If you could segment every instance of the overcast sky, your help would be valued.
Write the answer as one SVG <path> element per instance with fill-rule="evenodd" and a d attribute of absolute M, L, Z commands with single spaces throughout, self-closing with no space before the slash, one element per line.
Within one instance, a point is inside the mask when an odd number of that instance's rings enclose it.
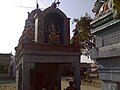
<path fill-rule="evenodd" d="M 18 43 L 19 38 L 21 35 L 24 28 L 25 22 L 25 21 L 27 18 L 27 11 L 32 12 L 30 11 L 36 8 L 36 0 L 5 0 L 1 0 L 0 3 L 0 53 L 10 53 L 10 52 L 14 53 L 14 47 L 16 47 Z M 94 0 L 60 0 L 61 3 L 59 7 L 70 19 L 71 17 L 71 23 L 73 19 L 74 18 L 79 18 L 85 14 L 87 12 L 92 16 L 93 16 L 92 9 L 94 2 Z M 46 8 L 51 5 L 54 0 L 38 0 L 39 6 L 41 8 Z M 71 31 L 73 30 L 74 26 L 71 24 Z M 34 8 L 29 8 L 32 7 Z"/>

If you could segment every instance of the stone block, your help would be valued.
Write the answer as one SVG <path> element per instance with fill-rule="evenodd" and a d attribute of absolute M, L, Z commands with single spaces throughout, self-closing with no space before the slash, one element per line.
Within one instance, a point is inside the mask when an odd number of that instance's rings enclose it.
<path fill-rule="evenodd" d="M 91 49 L 90 53 L 91 59 L 99 58 L 99 52 L 98 48 L 94 48 L 92 49 Z"/>
<path fill-rule="evenodd" d="M 103 45 L 103 38 L 102 37 L 96 36 L 96 47 L 102 47 Z"/>
<path fill-rule="evenodd" d="M 116 43 L 118 44 L 114 44 L 107 46 L 106 46 L 99 48 L 99 58 L 103 58 L 110 57 L 120 56 L 120 43 Z"/>

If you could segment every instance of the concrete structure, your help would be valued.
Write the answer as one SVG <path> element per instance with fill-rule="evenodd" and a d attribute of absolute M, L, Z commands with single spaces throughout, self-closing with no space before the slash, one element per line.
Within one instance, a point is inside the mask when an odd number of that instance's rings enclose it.
<path fill-rule="evenodd" d="M 118 3 L 115 2 L 115 0 L 107 0 L 106 2 L 105 0 L 101 8 L 101 10 L 99 7 L 99 11 L 97 11 L 95 18 L 91 23 L 93 29 L 91 31 L 93 35 L 94 33 L 96 40 L 96 48 L 93 48 L 91 51 L 91 58 L 95 60 L 97 60 L 96 61 L 98 65 L 99 77 L 102 81 L 102 90 L 120 90 L 120 16 L 119 10 L 120 12 L 120 1 L 118 0 Z M 95 5 L 94 9 L 93 10 L 98 10 L 98 5 Z M 98 1 L 94 4 L 99 4 L 101 0 L 96 0 Z"/>
<path fill-rule="evenodd" d="M 62 70 L 67 67 L 71 68 L 74 72 L 74 81 L 77 88 L 77 90 L 80 90 L 80 66 L 79 68 L 80 62 L 80 49 L 79 47 L 74 45 L 70 45 L 70 27 L 69 20 L 70 20 L 61 10 L 56 7 L 60 3 L 55 1 L 52 5 L 43 11 L 39 10 L 37 4 L 37 8 L 30 13 L 28 13 L 28 18 L 26 21 L 25 28 L 21 37 L 18 46 L 14 49 L 16 49 L 16 57 L 17 67 L 16 76 L 17 90 L 40 90 L 44 87 L 48 89 L 55 90 L 61 90 L 61 78 Z"/>
<path fill-rule="evenodd" d="M 6 79 L 10 78 L 10 61 L 12 60 L 11 55 L 12 54 L 5 54 L 1 53 L 0 56 L 0 79 Z"/>

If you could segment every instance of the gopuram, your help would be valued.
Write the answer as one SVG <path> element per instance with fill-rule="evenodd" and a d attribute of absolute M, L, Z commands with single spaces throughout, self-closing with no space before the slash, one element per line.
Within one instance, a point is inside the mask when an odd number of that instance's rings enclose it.
<path fill-rule="evenodd" d="M 71 69 L 73 72 L 74 82 L 77 88 L 77 90 L 80 90 L 80 50 L 79 46 L 74 45 L 70 45 L 70 18 L 66 18 L 68 17 L 57 7 L 60 2 L 53 2 L 51 6 L 42 11 L 43 10 L 40 10 L 38 5 L 37 3 L 37 8 L 29 13 L 28 11 L 28 17 L 25 24 L 24 30 L 21 37 L 20 37 L 18 45 L 15 49 L 16 49 L 16 60 L 17 64 L 16 69 L 17 67 L 16 74 L 16 78 L 17 90 L 43 90 L 43 88 L 49 90 L 61 90 L 61 76 L 64 69 L 67 68 Z"/>
<path fill-rule="evenodd" d="M 94 35 L 96 39 L 96 47 L 92 49 L 90 55 L 91 53 L 91 58 L 95 60 L 96 61 L 98 65 L 99 77 L 102 81 L 102 90 L 120 90 L 120 0 L 96 0 L 95 4 L 94 5 L 93 12 L 95 13 L 95 17 L 93 21 L 91 23 L 92 29 L 91 31 Z"/>

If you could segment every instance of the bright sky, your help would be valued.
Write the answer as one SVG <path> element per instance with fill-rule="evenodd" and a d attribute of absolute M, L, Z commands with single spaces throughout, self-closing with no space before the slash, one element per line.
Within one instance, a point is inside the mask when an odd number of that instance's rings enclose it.
<path fill-rule="evenodd" d="M 36 0 L 5 0 L 1 0 L 0 3 L 0 43 L 0 53 L 8 53 L 12 52 L 14 55 L 14 47 L 16 47 L 18 43 L 19 38 L 21 35 L 24 28 L 26 18 L 27 20 L 27 11 L 32 12 L 30 11 L 36 8 Z M 60 0 L 61 3 L 59 7 L 70 19 L 71 17 L 71 23 L 72 23 L 73 18 L 79 18 L 85 14 L 87 12 L 93 16 L 92 9 L 94 2 L 94 0 Z M 38 0 L 39 6 L 41 8 L 46 8 L 51 5 L 54 0 Z M 71 24 L 71 30 L 72 31 L 74 27 L 75 26 Z M 28 7 L 34 7 L 32 8 L 27 8 Z M 26 8 L 22 8 L 25 7 L 27 7 Z M 22 6 L 24 7 L 19 7 Z"/>

